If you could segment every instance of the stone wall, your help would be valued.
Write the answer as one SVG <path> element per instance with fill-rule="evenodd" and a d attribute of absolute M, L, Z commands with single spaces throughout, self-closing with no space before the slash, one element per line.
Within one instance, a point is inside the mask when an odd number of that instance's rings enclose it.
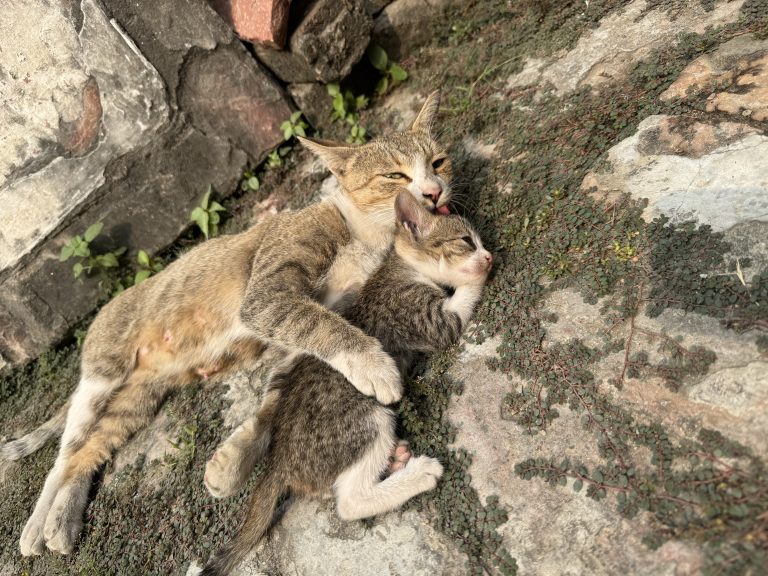
<path fill-rule="evenodd" d="M 390 4 L 386 0 L 300 1 L 180 0 L 140 3 L 123 0 L 63 0 L 59 2 L 9 0 L 0 27 L 5 49 L 0 53 L 0 123 L 5 127 L 0 146 L 0 330 L 0 366 L 26 361 L 61 339 L 98 305 L 100 295 L 96 279 L 74 280 L 70 264 L 57 261 L 61 247 L 96 221 L 105 225 L 93 248 L 98 251 L 128 246 L 125 259 L 133 261 L 139 248 L 153 254 L 170 246 L 189 225 L 189 213 L 210 184 L 221 198 L 234 191 L 245 167 L 256 165 L 283 140 L 279 126 L 297 106 L 318 109 L 305 94 L 321 101 L 326 97 L 325 83 L 343 80 L 363 56 L 374 30 L 384 30 L 378 41 L 392 45 L 392 8 L 411 6 L 404 0 Z M 324 119 L 311 111 L 307 115 L 315 124 Z M 412 46 L 419 42 L 407 34 L 406 43 Z M 430 17 L 430 10 L 420 10 L 421 18 Z"/>

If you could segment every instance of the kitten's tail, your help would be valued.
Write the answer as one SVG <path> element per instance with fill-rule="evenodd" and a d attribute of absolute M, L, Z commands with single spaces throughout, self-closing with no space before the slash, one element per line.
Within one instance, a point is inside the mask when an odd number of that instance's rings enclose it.
<path fill-rule="evenodd" d="M 284 484 L 279 474 L 270 465 L 262 479 L 253 490 L 246 519 L 234 539 L 223 547 L 205 566 L 199 576 L 228 576 L 256 545 L 272 524 L 277 504 L 284 490 Z"/>
<path fill-rule="evenodd" d="M 15 461 L 25 457 L 40 449 L 50 438 L 61 435 L 64 428 L 69 407 L 71 401 L 67 401 L 57 412 L 54 416 L 37 428 L 20 438 L 0 445 L 0 461 Z"/>

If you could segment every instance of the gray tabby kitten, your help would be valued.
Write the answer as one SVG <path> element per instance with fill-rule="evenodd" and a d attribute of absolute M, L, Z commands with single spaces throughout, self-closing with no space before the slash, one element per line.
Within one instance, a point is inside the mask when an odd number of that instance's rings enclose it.
<path fill-rule="evenodd" d="M 381 479 L 388 470 L 392 453 L 402 456 L 404 451 L 395 436 L 395 415 L 392 410 L 352 387 L 342 374 L 311 355 L 303 355 L 272 375 L 263 407 L 258 416 L 262 434 L 249 449 L 265 451 L 264 474 L 253 493 L 245 522 L 235 539 L 213 558 L 201 573 L 207 576 L 228 574 L 258 542 L 271 524 L 279 498 L 285 493 L 310 494 L 334 489 L 339 517 L 348 520 L 370 517 L 396 508 L 415 495 L 433 489 L 442 473 L 442 466 L 435 458 L 420 456 L 390 467 L 391 474 Z M 401 193 L 395 202 L 398 226 L 393 251 L 363 288 L 346 315 L 351 323 L 382 342 L 385 350 L 405 366 L 414 351 L 437 351 L 456 342 L 475 307 L 493 259 L 469 224 L 459 216 L 438 216 L 430 214 L 410 194 Z M 449 297 L 444 287 L 454 290 Z"/>

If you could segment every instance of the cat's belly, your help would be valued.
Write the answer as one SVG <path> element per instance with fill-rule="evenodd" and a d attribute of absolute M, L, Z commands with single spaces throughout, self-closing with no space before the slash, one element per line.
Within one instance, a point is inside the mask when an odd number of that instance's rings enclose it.
<path fill-rule="evenodd" d="M 207 311 L 189 316 L 178 316 L 171 320 L 152 322 L 142 330 L 138 340 L 136 363 L 137 369 L 145 369 L 161 374 L 166 377 L 198 377 L 207 378 L 214 374 L 252 360 L 259 356 L 263 346 L 241 322 L 238 314 L 232 314 L 219 318 Z"/>

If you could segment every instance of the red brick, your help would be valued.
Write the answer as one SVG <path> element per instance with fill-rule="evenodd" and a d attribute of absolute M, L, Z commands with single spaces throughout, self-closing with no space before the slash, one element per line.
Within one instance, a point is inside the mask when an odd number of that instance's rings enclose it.
<path fill-rule="evenodd" d="M 229 23 L 240 37 L 251 42 L 277 48 L 281 48 L 285 45 L 288 23 L 290 0 L 208 0 L 210 4 L 225 21 Z"/>

